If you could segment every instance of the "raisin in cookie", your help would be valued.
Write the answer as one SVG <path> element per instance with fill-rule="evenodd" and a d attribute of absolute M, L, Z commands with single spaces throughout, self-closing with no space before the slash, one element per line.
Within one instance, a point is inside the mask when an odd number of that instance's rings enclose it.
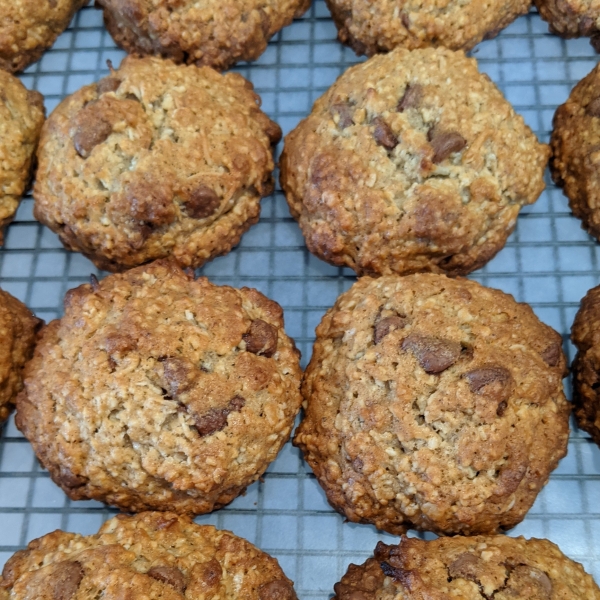
<path fill-rule="evenodd" d="M 590 37 L 592 46 L 596 51 L 600 51 L 600 2 L 596 0 L 534 0 L 535 5 L 542 19 L 549 23 L 549 31 L 564 38 Z"/>
<path fill-rule="evenodd" d="M 3 243 L 3 230 L 12 220 L 17 210 L 19 203 L 29 184 L 31 175 L 33 158 L 44 119 L 43 97 L 39 92 L 27 90 L 17 78 L 0 69 L 0 247 Z"/>
<path fill-rule="evenodd" d="M 414 600 L 459 598 L 465 600 L 600 600 L 600 590 L 590 575 L 585 572 L 582 566 L 565 556 L 556 545 L 546 539 L 530 539 L 493 536 L 439 538 L 431 542 L 403 536 L 399 545 L 387 545 L 380 542 L 375 549 L 374 556 L 359 566 L 351 564 L 340 582 L 336 584 L 334 600 L 362 600 L 368 598 Z"/>
<path fill-rule="evenodd" d="M 281 181 L 292 215 L 298 220 L 310 251 L 332 264 L 351 267 L 360 274 L 383 274 L 428 271 L 464 274 L 482 266 L 501 249 L 515 225 L 520 207 L 534 202 L 544 188 L 543 174 L 550 150 L 539 142 L 488 77 L 478 72 L 475 60 L 445 49 L 398 50 L 350 68 L 315 104 L 311 114 L 286 137 L 281 163 Z"/>
<path fill-rule="evenodd" d="M 469 50 L 484 39 L 493 38 L 519 16 L 529 12 L 531 0 L 509 0 L 505 2 L 498 0 L 475 0 L 468 2 L 457 0 L 447 0 L 440 2 L 429 0 L 327 0 L 327 4 L 338 29 L 338 39 L 349 46 L 358 54 L 374 55 L 379 52 L 387 52 L 398 47 L 410 49 L 441 46 L 456 50 Z"/>
<path fill-rule="evenodd" d="M 310 0 L 246 0 L 242 2 L 231 0 L 205 0 L 201 2 L 190 0 L 97 0 L 97 5 L 104 10 L 105 25 L 117 44 L 128 52 L 144 55 L 155 54 L 183 63 L 205 65 L 221 70 L 228 68 L 237 62 L 255 60 L 266 50 L 268 40 L 282 28 L 290 24 L 295 17 L 299 17 L 309 8 Z"/>
<path fill-rule="evenodd" d="M 378 528 L 398 535 L 411 528 L 445 534 L 495 533 L 512 527 L 521 521 L 567 448 L 569 408 L 561 385 L 567 367 L 559 334 L 539 321 L 528 305 L 517 303 L 511 296 L 465 279 L 452 279 L 436 274 L 418 274 L 401 277 L 362 278 L 341 296 L 317 328 L 313 355 L 304 377 L 305 416 L 293 440 L 302 450 L 334 508 L 354 522 L 374 523 Z"/>
<path fill-rule="evenodd" d="M 24 304 L 5 291 L 0 290 L 0 424 L 7 419 L 13 406 L 17 393 L 23 388 L 23 380 L 22 371 L 25 364 L 32 356 L 36 338 L 36 334 L 43 321 L 36 318 Z"/>
<path fill-rule="evenodd" d="M 39 162 L 34 189 L 35 217 L 56 232 L 66 248 L 84 253 L 101 269 L 118 271 L 171 255 L 183 266 L 198 267 L 215 256 L 227 252 L 240 241 L 241 234 L 259 219 L 261 197 L 272 193 L 272 172 L 274 167 L 271 145 L 281 138 L 281 129 L 259 110 L 260 100 L 249 82 L 236 73 L 221 75 L 209 67 L 183 66 L 156 57 L 128 58 L 109 76 L 76 92 L 61 102 L 43 128 L 38 155 Z"/>
<path fill-rule="evenodd" d="M 12 72 L 21 71 L 41 57 L 44 51 L 50 47 L 69 24 L 76 11 L 86 4 L 89 0 L 0 0 L 0 69 Z"/>
<path fill-rule="evenodd" d="M 263 473 L 288 438 L 301 402 L 299 357 L 292 340 L 284 333 L 281 307 L 252 288 L 217 287 L 204 278 L 195 281 L 172 263 L 160 261 L 71 290 L 65 300 L 65 317 L 50 323 L 43 332 L 34 356 L 25 369 L 25 388 L 17 398 L 17 425 L 31 442 L 43 466 L 72 499 L 92 498 L 132 511 L 152 509 L 194 514 L 209 512 L 230 502 Z"/>
<path fill-rule="evenodd" d="M 252 600 L 296 600 L 293 584 L 284 574 L 277 561 L 247 541 L 229 532 L 195 524 L 190 519 L 171 513 L 146 512 L 135 516 L 118 515 L 104 523 L 97 534 L 84 536 L 58 530 L 32 541 L 26 548 L 12 556 L 5 565 L 0 582 L 0 600 L 126 600 L 172 600 L 204 598 L 223 600 L 234 597 Z"/>
<path fill-rule="evenodd" d="M 600 68 L 598 64 L 589 74 L 574 87 L 567 101 L 558 108 L 554 116 L 551 140 L 552 158 L 550 163 L 552 176 L 555 183 L 562 188 L 569 200 L 569 205 L 575 216 L 581 220 L 583 228 L 600 241 Z"/>

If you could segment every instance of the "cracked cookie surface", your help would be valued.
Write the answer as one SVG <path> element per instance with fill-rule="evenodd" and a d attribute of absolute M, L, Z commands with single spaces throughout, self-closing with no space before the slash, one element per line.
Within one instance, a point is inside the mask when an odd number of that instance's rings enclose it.
<path fill-rule="evenodd" d="M 280 139 L 282 130 L 259 109 L 260 99 L 249 82 L 236 73 L 220 74 L 208 67 L 182 66 L 163 59 L 129 57 L 107 77 L 74 93 L 57 106 L 42 131 L 34 193 L 36 218 L 56 232 L 67 249 L 80 251 L 102 269 L 116 272 L 171 255 L 184 267 L 198 267 L 216 256 L 227 253 L 259 218 L 261 197 L 272 193 L 273 159 L 271 145 Z"/>
<path fill-rule="evenodd" d="M 399 49 L 351 68 L 316 102 L 310 115 L 286 136 L 281 162 L 281 181 L 292 215 L 298 220 L 310 252 L 335 265 L 352 267 L 359 274 L 381 274 L 426 271 L 464 274 L 482 266 L 501 249 L 514 228 L 520 208 L 535 201 L 544 187 L 543 174 L 549 153 L 486 75 L 478 72 L 475 60 L 445 49 L 406 50 Z"/>
<path fill-rule="evenodd" d="M 564 555 L 556 545 L 545 539 L 512 538 L 505 536 L 487 536 L 440 538 L 429 542 L 403 536 L 399 545 L 387 545 L 381 542 L 376 547 L 374 556 L 361 565 L 351 564 L 339 583 L 334 586 L 335 592 L 334 600 L 365 600 L 370 597 L 379 600 L 413 600 L 458 598 L 465 600 L 600 600 L 600 590 L 590 575 L 585 572 L 582 566 Z"/>
<path fill-rule="evenodd" d="M 293 443 L 301 448 L 332 506 L 351 521 L 369 523 L 397 535 L 411 528 L 445 534 L 495 533 L 511 528 L 521 521 L 567 448 L 569 407 L 563 392 L 562 379 L 567 370 L 559 334 L 539 321 L 529 306 L 515 302 L 511 296 L 464 279 L 453 280 L 437 274 L 419 274 L 402 277 L 360 278 L 349 291 L 342 294 L 317 327 L 313 354 L 303 380 L 305 416 L 296 433 Z"/>
<path fill-rule="evenodd" d="M 104 22 L 116 43 L 127 52 L 139 54 L 157 54 L 181 63 L 205 65 L 221 70 L 229 68 L 237 62 L 256 60 L 266 49 L 268 40 L 282 28 L 290 24 L 294 18 L 299 17 L 308 9 L 311 0 L 247 0 L 240 2 L 229 0 L 129 0 L 97 0 L 98 6 L 104 10 Z"/>
<path fill-rule="evenodd" d="M 18 397 L 16 422 L 55 482 L 73 499 L 94 498 L 130 511 L 171 509 L 181 513 L 201 514 L 228 504 L 261 475 L 289 437 L 301 401 L 299 357 L 292 340 L 284 333 L 282 308 L 252 288 L 217 287 L 204 278 L 193 280 L 171 262 L 159 261 L 67 292 L 64 318 L 51 322 L 44 330 L 33 357 L 25 371 L 25 388 Z"/>
<path fill-rule="evenodd" d="M 42 95 L 36 91 L 27 90 L 17 78 L 0 69 L 0 247 L 3 243 L 3 230 L 12 220 L 18 208 L 21 198 L 27 190 L 31 176 L 33 159 L 43 123 L 45 114 Z"/>
<path fill-rule="evenodd" d="M 542 19 L 549 23 L 549 31 L 564 38 L 591 37 L 590 43 L 596 51 L 600 51 L 600 0 L 534 0 L 535 5 Z"/>
<path fill-rule="evenodd" d="M 297 600 L 292 583 L 283 573 L 277 561 L 247 541 L 229 532 L 195 524 L 188 518 L 171 513 L 146 512 L 135 516 L 120 515 L 105 522 L 96 534 L 84 536 L 58 530 L 32 541 L 25 550 L 17 552 L 5 565 L 0 582 L 0 600 L 95 600 L 99 598 L 106 600 L 172 600 L 206 598 L 221 600 L 237 597 L 252 600 Z"/>
<path fill-rule="evenodd" d="M 558 107 L 554 116 L 551 140 L 552 158 L 550 162 L 551 171 L 554 182 L 563 189 L 569 200 L 569 205 L 575 216 L 580 219 L 585 230 L 600 240 L 600 160 L 600 68 L 598 65 L 574 87 L 565 103 Z"/>

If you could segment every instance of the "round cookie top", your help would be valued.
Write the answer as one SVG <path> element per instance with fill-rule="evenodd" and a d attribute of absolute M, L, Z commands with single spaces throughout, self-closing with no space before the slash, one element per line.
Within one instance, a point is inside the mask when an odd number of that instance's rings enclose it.
<path fill-rule="evenodd" d="M 128 599 L 133 600 L 178 600 L 184 598 L 212 598 L 222 600 L 235 597 L 253 600 L 297 600 L 292 583 L 283 573 L 277 561 L 245 540 L 229 532 L 195 524 L 188 518 L 171 513 L 156 513 L 148 512 L 133 516 L 118 515 L 104 523 L 97 534 L 85 536 L 57 530 L 31 542 L 25 550 L 17 552 L 5 565 L 0 582 L 0 600 L 95 600 L 99 598 L 106 600 Z"/>
<path fill-rule="evenodd" d="M 0 424 L 8 418 L 17 394 L 23 387 L 23 381 L 22 370 L 24 365 L 32 356 L 36 338 L 36 334 L 41 325 L 42 321 L 35 317 L 24 304 L 7 292 L 0 290 Z"/>
<path fill-rule="evenodd" d="M 475 60 L 445 49 L 428 49 L 411 51 L 399 49 L 348 69 L 315 104 L 311 113 L 286 138 L 281 163 L 281 181 L 293 216 L 298 219 L 310 251 L 328 262 L 351 267 L 360 274 L 383 274 L 428 271 L 464 274 L 484 265 L 506 242 L 522 205 L 533 203 L 544 188 L 543 173 L 550 150 L 537 139 L 487 76 L 478 72 Z"/>
<path fill-rule="evenodd" d="M 98 0 L 97 4 L 104 10 L 105 25 L 117 44 L 128 52 L 145 55 L 150 54 L 161 55 L 176 62 L 210 66 L 219 70 L 227 69 L 237 62 L 255 60 L 264 52 L 271 37 L 295 18 L 300 16 L 310 7 L 310 0 L 247 0 L 240 2 L 229 0 L 204 0 L 200 2 L 193 0 Z"/>
<path fill-rule="evenodd" d="M 341 42 L 350 46 L 356 53 L 370 56 L 379 52 L 388 52 L 398 47 L 410 49 L 441 46 L 456 50 L 469 50 L 484 39 L 491 39 L 518 17 L 528 12 L 531 4 L 530 0 L 509 0 L 505 2 L 498 0 L 472 0 L 468 2 L 449 0 L 442 2 L 427 0 L 397 2 L 389 0 L 326 0 L 338 30 L 338 37 Z"/>
<path fill-rule="evenodd" d="M 583 228 L 600 240 L 600 212 L 598 208 L 600 201 L 600 69 L 598 65 L 574 87 L 567 101 L 558 108 L 554 116 L 551 140 L 552 157 L 550 164 L 553 181 L 562 188 L 569 199 L 569 205 L 576 217 L 582 220 Z"/>
<path fill-rule="evenodd" d="M 204 278 L 194 280 L 168 261 L 160 261 L 71 290 L 65 298 L 65 316 L 45 327 L 34 356 L 25 369 L 25 388 L 17 399 L 17 425 L 31 442 L 38 457 L 53 479 L 73 499 L 94 498 L 130 511 L 153 509 L 197 514 L 208 512 L 229 503 L 264 472 L 288 438 L 301 403 L 299 353 L 284 331 L 282 308 L 252 288 L 217 287 Z"/>
<path fill-rule="evenodd" d="M 39 163 L 34 190 L 36 218 L 56 232 L 66 247 L 84 253 L 100 268 L 115 272 L 171 255 L 183 266 L 197 267 L 217 255 L 228 252 L 238 242 L 243 232 L 259 218 L 261 196 L 271 194 L 273 163 L 271 144 L 280 139 L 281 129 L 259 110 L 260 100 L 249 82 L 235 72 L 222 75 L 207 67 L 183 66 L 155 57 L 137 58 L 129 57 L 105 79 L 85 87 L 63 100 L 50 116 L 42 132 L 38 156 Z"/>
<path fill-rule="evenodd" d="M 486 288 L 475 282 L 432 274 L 419 274 L 402 277 L 363 278 L 342 294 L 317 327 L 313 355 L 304 377 L 305 418 L 298 429 L 293 443 L 300 447 L 334 507 L 352 521 L 370 523 L 397 535 L 411 528 L 445 534 L 497 533 L 520 522 L 567 448 L 569 407 L 561 386 L 566 367 L 559 334 L 539 321 L 530 307 L 497 290 Z"/>
<path fill-rule="evenodd" d="M 38 60 L 45 50 L 49 48 L 69 24 L 76 11 L 86 4 L 88 0 L 52 0 L 40 2 L 36 0 L 0 0 L 0 69 L 11 72 L 23 71 L 28 65 Z"/>
<path fill-rule="evenodd" d="M 487 536 L 440 538 L 428 541 L 403 536 L 399 545 L 378 544 L 372 557 L 360 566 L 351 564 L 340 582 L 336 584 L 334 600 L 361 600 L 375 597 L 379 600 L 390 600 L 397 598 L 412 600 L 459 598 L 463 600 L 480 600 L 484 598 L 500 600 L 600 600 L 600 590 L 591 576 L 586 573 L 581 565 L 566 557 L 554 543 L 544 539 L 511 538 L 506 536 Z"/>
<path fill-rule="evenodd" d="M 45 116 L 43 97 L 39 92 L 27 90 L 16 77 L 0 69 L 0 247 L 3 243 L 3 228 L 12 220 L 30 180 L 32 160 Z"/>

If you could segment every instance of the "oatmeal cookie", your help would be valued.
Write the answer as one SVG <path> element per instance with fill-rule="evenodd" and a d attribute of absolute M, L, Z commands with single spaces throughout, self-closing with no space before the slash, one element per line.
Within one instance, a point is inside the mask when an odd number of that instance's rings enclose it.
<path fill-rule="evenodd" d="M 399 545 L 387 545 L 380 542 L 375 549 L 374 556 L 359 566 L 351 564 L 340 582 L 336 584 L 334 600 L 362 600 L 368 598 L 414 600 L 458 598 L 462 600 L 600 600 L 600 590 L 590 575 L 585 572 L 582 566 L 565 556 L 556 545 L 545 539 L 530 539 L 493 536 L 439 538 L 431 542 L 403 536 Z"/>
<path fill-rule="evenodd" d="M 27 90 L 17 78 L 7 72 L 0 70 L 0 247 L 3 243 L 3 230 L 12 220 L 17 210 L 19 203 L 29 184 L 32 168 L 33 158 L 45 116 L 43 98 L 39 92 Z"/>
<path fill-rule="evenodd" d="M 24 304 L 7 292 L 0 290 L 0 423 L 4 422 L 8 417 L 12 409 L 16 396 L 23 386 L 23 378 L 22 373 L 24 365 L 32 356 L 36 338 L 36 334 L 43 321 L 36 318 Z"/>
<path fill-rule="evenodd" d="M 249 82 L 235 72 L 221 75 L 209 67 L 183 66 L 155 57 L 137 58 L 127 57 L 119 68 L 97 83 L 86 86 L 61 102 L 43 127 L 38 156 L 39 163 L 34 190 L 36 218 L 56 232 L 67 249 L 80 251 L 103 270 L 119 271 L 171 255 L 184 267 L 196 267 L 237 245 L 243 232 L 259 220 L 260 198 L 273 192 L 272 172 L 274 168 L 271 145 L 281 139 L 280 127 L 259 110 L 260 100 Z"/>
<path fill-rule="evenodd" d="M 194 514 L 205 513 L 229 503 L 262 474 L 288 439 L 301 402 L 299 354 L 283 328 L 283 314 L 280 306 L 253 289 L 214 286 L 205 278 L 195 280 L 168 261 L 157 262 L 81 286 L 67 293 L 64 318 L 51 322 L 43 331 L 34 356 L 25 369 L 25 388 L 17 398 L 16 424 L 31 442 L 38 457 L 53 479 L 73 499 L 96 499 L 132 512 L 150 509 Z"/>
<path fill-rule="evenodd" d="M 326 0 L 338 30 L 338 39 L 349 46 L 359 55 L 365 54 L 369 56 L 401 47 L 412 49 L 443 46 L 453 50 L 469 50 L 483 40 L 493 38 L 519 16 L 528 13 L 532 0 L 509 0 L 505 2 L 498 0 L 474 0 L 467 2 L 456 0 L 433 1 L 427 0 Z"/>
<path fill-rule="evenodd" d="M 361 278 L 341 296 L 317 328 L 313 355 L 302 383 L 306 414 L 293 440 L 302 450 L 333 507 L 354 522 L 371 523 L 391 533 L 400 534 L 411 528 L 445 534 L 497 533 L 520 523 L 558 462 L 567 452 L 570 407 L 563 393 L 562 380 L 567 370 L 559 334 L 539 321 L 529 306 L 517 302 L 509 295 L 465 279 L 452 279 L 436 274 L 417 274 L 401 277 Z"/>
<path fill-rule="evenodd" d="M 59 35 L 66 29 L 75 13 L 89 1 L 87 0 L 0 0 L 0 69 L 12 72 L 18 72 L 23 70 L 41 57 L 44 51 L 51 47 Z"/>
<path fill-rule="evenodd" d="M 597 65 L 588 75 L 575 86 L 566 102 L 558 107 L 554 116 L 551 140 L 552 158 L 550 162 L 551 171 L 554 182 L 563 189 L 569 200 L 569 205 L 575 216 L 581 220 L 583 228 L 600 241 L 600 65 Z"/>
<path fill-rule="evenodd" d="M 600 52 L 600 0 L 534 0 L 535 5 L 542 19 L 549 23 L 549 31 L 564 38 L 591 37 L 590 43 L 596 51 Z"/>
<path fill-rule="evenodd" d="M 58 530 L 32 541 L 25 550 L 19 551 L 7 561 L 0 579 L 0 600 L 122 600 L 177 600 L 185 598 L 209 598 L 223 600 L 236 597 L 251 600 L 296 600 L 293 584 L 284 574 L 277 561 L 247 541 L 229 532 L 195 524 L 188 518 L 171 513 L 146 512 L 135 516 L 118 515 L 104 523 L 97 534 L 84 536 Z"/>
<path fill-rule="evenodd" d="M 351 68 L 316 102 L 311 113 L 286 138 L 281 163 L 281 182 L 292 214 L 299 222 L 310 252 L 335 265 L 352 267 L 357 273 L 370 275 L 427 271 L 465 274 L 486 264 L 503 246 L 514 227 L 521 206 L 533 203 L 544 188 L 543 174 L 550 150 L 537 139 L 487 76 L 478 72 L 475 60 L 467 58 L 462 52 L 430 48 L 413 52 L 401 48 Z"/>
<path fill-rule="evenodd" d="M 160 55 L 180 63 L 210 66 L 219 70 L 226 69 L 238 62 L 255 60 L 264 52 L 271 37 L 306 11 L 310 5 L 310 0 L 246 0 L 242 2 L 227 0 L 205 0 L 201 3 L 189 0 L 97 0 L 97 5 L 103 9 L 105 25 L 117 44 L 128 52 L 144 55 L 151 54 Z"/>

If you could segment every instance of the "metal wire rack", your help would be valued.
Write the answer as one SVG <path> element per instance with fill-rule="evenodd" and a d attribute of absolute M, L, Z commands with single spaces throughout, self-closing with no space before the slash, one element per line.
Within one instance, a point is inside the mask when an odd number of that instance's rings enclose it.
<path fill-rule="evenodd" d="M 369 526 L 348 524 L 328 506 L 318 484 L 296 449 L 288 444 L 264 477 L 227 508 L 197 520 L 232 530 L 278 558 L 302 598 L 326 597 L 350 562 L 361 562 L 372 552 L 377 540 L 394 540 Z M 502 289 L 531 304 L 539 317 L 562 333 L 571 359 L 574 353 L 567 336 L 581 296 L 600 281 L 600 246 L 585 234 L 568 209 L 566 198 L 547 179 L 548 187 L 538 202 L 522 212 L 515 232 L 497 258 L 471 277 L 487 285 Z M 262 220 L 245 235 L 239 247 L 201 270 L 216 283 L 256 287 L 284 306 L 287 332 L 295 338 L 303 354 L 303 365 L 309 360 L 315 325 L 337 296 L 355 281 L 351 270 L 331 267 L 310 255 L 279 191 L 263 201 Z M 595 66 L 597 59 L 586 39 L 565 41 L 547 34 L 547 27 L 534 11 L 520 18 L 495 39 L 481 43 L 474 51 L 482 70 L 492 78 L 543 141 L 548 140 L 554 109 L 566 99 L 572 86 Z M 253 82 L 263 101 L 263 109 L 288 132 L 308 113 L 313 102 L 350 65 L 361 60 L 337 42 L 335 29 L 323 0 L 317 0 L 306 15 L 276 35 L 259 61 L 235 69 Z M 71 502 L 39 466 L 30 447 L 10 419 L 0 438 L 0 564 L 32 539 L 57 528 L 92 534 L 114 511 L 97 502 Z M 522 524 L 509 534 L 550 538 L 567 554 L 580 562 L 600 581 L 600 494 L 600 450 L 573 426 L 568 453 Z M 24 199 L 0 255 L 0 286 L 22 300 L 46 321 L 61 315 L 64 293 L 98 271 L 82 255 L 66 253 L 55 235 L 32 219 L 32 199 Z M 103 27 L 101 13 L 90 7 L 82 9 L 51 50 L 21 76 L 25 85 L 44 93 L 48 113 L 63 97 L 107 74 L 106 59 L 118 65 L 123 56 Z"/>

